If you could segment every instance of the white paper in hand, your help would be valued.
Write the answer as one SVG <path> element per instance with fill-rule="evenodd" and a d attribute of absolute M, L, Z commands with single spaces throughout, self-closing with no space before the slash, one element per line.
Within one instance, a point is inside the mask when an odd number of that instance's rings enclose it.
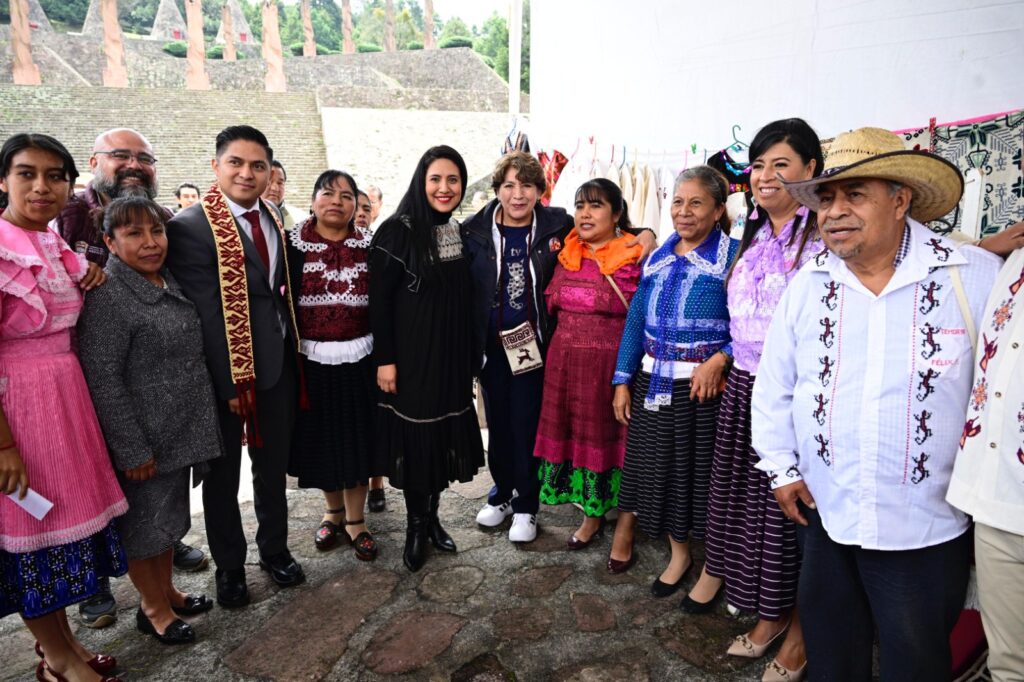
<path fill-rule="evenodd" d="M 29 488 L 28 492 L 24 499 L 19 499 L 19 491 L 7 496 L 8 498 L 32 516 L 38 520 L 42 520 L 54 505 L 53 503 L 35 491 Z"/>

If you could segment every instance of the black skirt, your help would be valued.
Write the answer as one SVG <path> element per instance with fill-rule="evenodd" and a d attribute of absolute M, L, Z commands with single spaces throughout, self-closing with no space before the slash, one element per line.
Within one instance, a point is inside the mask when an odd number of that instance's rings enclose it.
<path fill-rule="evenodd" d="M 397 288 L 390 302 L 394 329 L 397 394 L 377 393 L 376 447 L 387 467 L 386 474 L 392 487 L 415 492 L 436 493 L 446 488 L 451 481 L 470 481 L 484 464 L 483 446 L 473 393 L 472 304 L 472 282 L 467 261 L 461 256 L 453 256 L 437 264 L 435 276 L 421 280 L 413 292 L 405 283 Z M 371 293 L 371 308 L 376 304 Z"/>
<path fill-rule="evenodd" d="M 288 474 L 297 478 L 299 487 L 335 491 L 367 484 L 370 477 L 384 475 L 385 467 L 377 463 L 374 445 L 375 389 L 375 369 L 369 356 L 357 362 L 334 365 L 322 364 L 302 357 L 310 409 L 298 412 L 288 470 Z"/>
<path fill-rule="evenodd" d="M 689 379 L 673 381 L 671 404 L 653 411 L 643 408 L 651 376 L 640 371 L 632 387 L 631 420 L 628 428 L 626 450 L 619 495 L 619 510 L 636 513 L 638 528 L 654 538 L 666 533 L 677 542 L 704 537 L 707 524 L 707 506 L 720 398 L 700 403 L 689 398 L 690 384 Z"/>

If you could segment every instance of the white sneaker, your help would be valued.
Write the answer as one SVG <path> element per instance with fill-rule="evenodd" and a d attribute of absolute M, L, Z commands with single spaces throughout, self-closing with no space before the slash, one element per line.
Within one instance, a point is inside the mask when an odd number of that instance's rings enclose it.
<path fill-rule="evenodd" d="M 476 523 L 486 527 L 495 527 L 501 524 L 508 516 L 512 515 L 511 500 L 497 506 L 486 503 L 476 516 Z"/>
<path fill-rule="evenodd" d="M 508 536 L 510 541 L 521 543 L 531 542 L 536 539 L 537 533 L 537 528 L 536 515 L 524 513 L 515 513 L 512 522 Z"/>

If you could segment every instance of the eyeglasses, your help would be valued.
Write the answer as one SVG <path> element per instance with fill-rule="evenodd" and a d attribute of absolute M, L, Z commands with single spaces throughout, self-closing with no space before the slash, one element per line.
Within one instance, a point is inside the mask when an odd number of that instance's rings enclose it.
<path fill-rule="evenodd" d="M 144 152 L 138 153 L 134 153 L 128 150 L 117 149 L 106 151 L 95 151 L 94 154 L 106 154 L 110 156 L 118 162 L 126 163 L 134 159 L 142 166 L 154 166 L 157 162 L 156 158 Z"/>

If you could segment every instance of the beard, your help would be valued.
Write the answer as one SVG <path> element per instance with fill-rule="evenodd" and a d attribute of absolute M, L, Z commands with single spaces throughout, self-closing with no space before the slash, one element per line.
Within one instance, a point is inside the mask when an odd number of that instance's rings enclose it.
<path fill-rule="evenodd" d="M 157 184 L 156 179 L 140 170 L 130 169 L 123 169 L 116 172 L 111 179 L 98 173 L 94 176 L 93 186 L 96 191 L 107 195 L 112 199 L 123 197 L 143 197 L 155 200 L 157 193 Z M 137 179 L 143 184 L 137 185 L 123 185 L 124 181 L 129 178 Z"/>

